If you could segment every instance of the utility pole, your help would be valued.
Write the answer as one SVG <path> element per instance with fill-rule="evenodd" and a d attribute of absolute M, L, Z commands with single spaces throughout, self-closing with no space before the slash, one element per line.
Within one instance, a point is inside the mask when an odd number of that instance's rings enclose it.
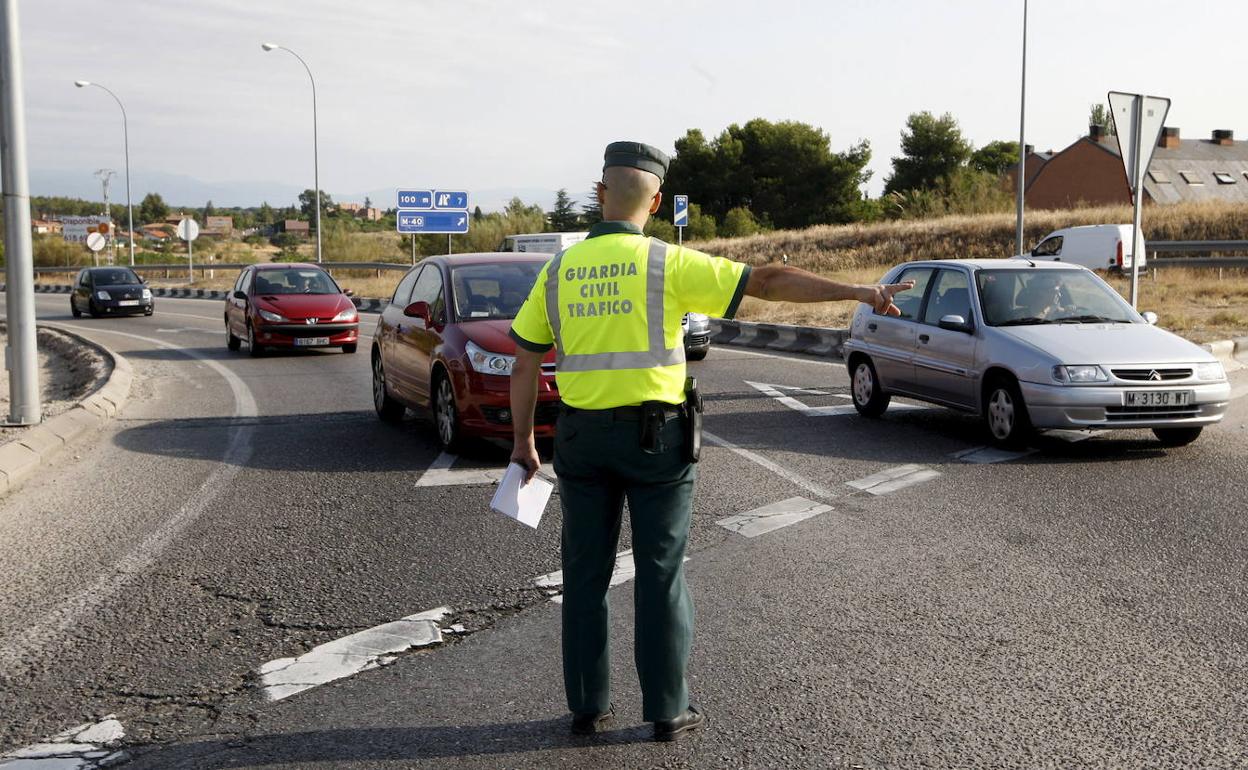
<path fill-rule="evenodd" d="M 0 173 L 2 177 L 5 225 L 7 332 L 5 364 L 9 374 L 10 409 L 8 419 L 9 425 L 34 425 L 41 421 L 41 398 L 38 375 L 28 169 L 26 159 L 24 105 L 17 0 L 0 0 L 3 4 L 0 14 L 0 117 Z"/>
<path fill-rule="evenodd" d="M 116 244 L 113 224 L 111 220 L 111 212 L 109 196 L 109 188 L 111 177 L 115 175 L 115 171 L 108 169 L 100 169 L 95 172 L 96 176 L 101 178 L 105 208 L 105 215 L 108 222 L 108 235 L 111 246 L 112 254 L 112 258 L 109 264 L 115 264 L 116 260 Z M 93 252 L 94 264 L 98 266 L 98 252 Z"/>
<path fill-rule="evenodd" d="M 1017 174 L 1017 197 L 1016 254 L 1021 255 L 1025 253 L 1024 230 L 1024 206 L 1026 155 L 1025 132 L 1026 74 L 1027 0 L 1024 0 L 1023 17 L 1022 64 L 1020 94 L 1020 123 L 1019 160 Z"/>

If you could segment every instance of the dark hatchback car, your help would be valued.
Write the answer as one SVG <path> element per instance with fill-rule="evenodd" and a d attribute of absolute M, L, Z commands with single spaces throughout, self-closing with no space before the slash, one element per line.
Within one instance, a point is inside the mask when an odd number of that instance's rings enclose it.
<path fill-rule="evenodd" d="M 70 298 L 70 307 L 73 318 L 81 317 L 84 312 L 89 313 L 92 317 L 139 314 L 152 315 L 154 311 L 154 302 L 151 290 L 130 267 L 94 267 L 81 270 L 76 276 Z"/>
<path fill-rule="evenodd" d="M 353 301 L 325 270 L 313 264 L 282 263 L 248 266 L 242 270 L 226 302 L 224 317 L 228 349 L 238 350 L 245 339 L 251 356 L 260 356 L 266 348 L 303 348 L 338 347 L 348 354 L 357 350 L 359 317 Z"/>
<path fill-rule="evenodd" d="M 431 409 L 441 446 L 448 451 L 457 451 L 468 437 L 509 438 L 512 434 L 510 406 L 510 378 L 516 346 L 507 331 L 549 254 L 486 253 L 428 257 L 404 276 L 378 321 L 372 350 L 373 392 L 376 410 L 383 420 L 398 421 L 407 409 Z M 534 432 L 539 437 L 552 437 L 559 406 L 553 350 L 543 359 Z"/>

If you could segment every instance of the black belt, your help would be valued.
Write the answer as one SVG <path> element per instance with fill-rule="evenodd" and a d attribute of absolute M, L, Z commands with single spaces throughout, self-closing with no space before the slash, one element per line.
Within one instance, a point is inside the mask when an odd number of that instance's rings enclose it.
<path fill-rule="evenodd" d="M 616 420 L 625 421 L 641 421 L 644 412 L 641 405 L 622 406 L 609 409 L 599 410 L 582 409 L 562 404 L 560 413 L 567 414 L 604 415 L 609 415 Z M 666 414 L 675 416 L 683 413 L 683 405 L 662 403 L 661 408 Z"/>

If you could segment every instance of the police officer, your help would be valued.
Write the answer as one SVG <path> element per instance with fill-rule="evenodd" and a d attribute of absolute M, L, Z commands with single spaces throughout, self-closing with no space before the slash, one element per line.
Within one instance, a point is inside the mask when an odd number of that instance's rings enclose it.
<path fill-rule="evenodd" d="M 624 503 L 628 501 L 635 568 L 635 660 L 642 691 L 644 721 L 654 722 L 654 738 L 667 741 L 702 724 L 706 717 L 690 703 L 685 673 L 692 637 L 693 608 L 684 580 L 683 561 L 691 520 L 696 436 L 691 429 L 701 405 L 688 396 L 680 319 L 687 311 L 732 318 L 744 295 L 786 301 L 860 300 L 887 314 L 899 314 L 891 297 L 913 283 L 878 286 L 844 285 L 782 264 L 751 267 L 643 236 L 643 225 L 661 204 L 660 186 L 670 161 L 659 149 L 635 142 L 614 142 L 606 148 L 602 180 L 596 189 L 604 220 L 592 227 L 586 240 L 565 250 L 545 265 L 509 332 L 518 346 L 510 387 L 515 441 L 511 460 L 526 467 L 531 478 L 541 465 L 534 443 L 533 421 L 541 359 L 552 346 L 556 349 L 557 384 L 563 404 L 557 426 L 554 455 L 563 512 L 562 549 L 563 580 L 562 643 L 565 688 L 573 733 L 590 735 L 603 729 L 614 713 L 610 698 L 607 590 L 616 554 Z"/>

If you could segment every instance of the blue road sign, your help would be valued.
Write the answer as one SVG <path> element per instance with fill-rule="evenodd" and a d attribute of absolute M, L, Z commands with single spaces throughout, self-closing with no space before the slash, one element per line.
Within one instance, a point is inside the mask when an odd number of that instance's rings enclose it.
<path fill-rule="evenodd" d="M 396 219 L 398 233 L 467 233 L 469 228 L 468 223 L 470 216 L 466 211 L 421 211 L 399 210 Z"/>
<path fill-rule="evenodd" d="M 674 210 L 673 221 L 675 226 L 680 227 L 688 226 L 688 195 L 674 195 Z"/>
<path fill-rule="evenodd" d="M 402 209 L 408 208 L 419 209 L 428 209 L 433 208 L 433 200 L 432 191 L 428 190 L 417 190 L 399 189 L 397 192 L 397 208 Z"/>
<path fill-rule="evenodd" d="M 468 207 L 468 193 L 465 191 L 449 191 L 435 190 L 433 196 L 433 208 L 443 210 L 466 210 Z"/>

